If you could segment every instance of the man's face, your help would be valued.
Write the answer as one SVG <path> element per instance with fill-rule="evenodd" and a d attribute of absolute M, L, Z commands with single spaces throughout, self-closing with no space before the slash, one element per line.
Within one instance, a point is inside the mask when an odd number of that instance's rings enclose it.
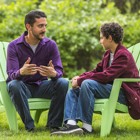
<path fill-rule="evenodd" d="M 46 18 L 40 17 L 42 18 L 37 19 L 39 18 L 36 18 L 36 21 L 33 25 L 33 27 L 30 26 L 30 32 L 32 37 L 38 39 L 38 40 L 42 40 L 44 37 L 44 35 L 46 31 L 46 27 L 47 23 Z"/>
<path fill-rule="evenodd" d="M 100 33 L 100 43 L 103 47 L 105 50 L 111 49 L 110 48 L 110 35 L 108 39 L 106 37 L 105 38 L 101 32 Z"/>

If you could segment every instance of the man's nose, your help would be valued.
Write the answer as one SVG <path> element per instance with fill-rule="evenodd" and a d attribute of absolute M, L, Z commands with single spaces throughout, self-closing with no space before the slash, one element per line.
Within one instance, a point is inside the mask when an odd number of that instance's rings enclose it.
<path fill-rule="evenodd" d="M 46 26 L 43 27 L 43 32 L 46 32 Z"/>

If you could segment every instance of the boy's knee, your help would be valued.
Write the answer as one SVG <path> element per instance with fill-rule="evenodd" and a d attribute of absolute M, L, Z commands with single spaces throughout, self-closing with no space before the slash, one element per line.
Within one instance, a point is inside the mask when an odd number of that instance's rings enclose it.
<path fill-rule="evenodd" d="M 91 86 L 92 86 L 96 85 L 95 86 L 99 83 L 97 81 L 89 79 L 85 80 L 84 80 L 81 85 L 81 89 L 82 87 L 85 88 Z"/>
<path fill-rule="evenodd" d="M 91 80 L 87 79 L 88 80 L 84 80 L 81 85 L 81 88 L 87 86 L 89 86 Z"/>
<path fill-rule="evenodd" d="M 75 97 L 77 94 L 74 89 L 70 88 L 72 89 L 69 89 L 66 95 L 68 98 Z"/>

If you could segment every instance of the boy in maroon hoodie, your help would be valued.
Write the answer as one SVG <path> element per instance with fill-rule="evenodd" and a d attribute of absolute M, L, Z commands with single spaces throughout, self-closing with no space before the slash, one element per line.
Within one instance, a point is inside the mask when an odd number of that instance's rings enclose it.
<path fill-rule="evenodd" d="M 89 72 L 84 73 L 79 76 L 75 76 L 71 81 L 72 85 L 72 89 L 70 89 L 67 93 L 65 101 L 65 111 L 64 120 L 65 124 L 60 130 L 52 131 L 50 135 L 59 134 L 76 134 L 81 135 L 84 133 L 93 133 L 92 124 L 92 119 L 94 108 L 95 98 L 109 98 L 111 91 L 114 78 L 139 78 L 139 73 L 132 55 L 120 42 L 122 41 L 124 32 L 122 27 L 118 23 L 112 22 L 109 23 L 104 23 L 100 28 L 100 43 L 106 51 L 102 60 L 97 66 L 96 68 Z M 140 112 L 134 108 L 140 108 L 140 86 L 138 82 L 131 83 L 127 83 L 123 83 L 119 93 L 118 102 L 122 104 L 131 106 L 129 110 L 131 117 L 135 119 L 140 119 Z M 77 125 L 78 120 L 79 121 L 83 122 L 81 129 Z"/>

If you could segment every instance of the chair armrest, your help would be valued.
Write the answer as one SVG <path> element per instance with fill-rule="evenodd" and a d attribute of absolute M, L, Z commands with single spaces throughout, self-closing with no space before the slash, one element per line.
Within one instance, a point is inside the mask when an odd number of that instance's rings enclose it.
<path fill-rule="evenodd" d="M 0 81 L 0 89 L 3 102 L 3 103 L 6 109 L 7 104 L 8 106 L 9 104 L 9 108 L 10 107 L 13 105 L 10 97 L 7 91 L 7 86 L 6 81 Z"/>
<path fill-rule="evenodd" d="M 140 79 L 138 78 L 116 78 L 114 81 L 111 92 L 109 99 L 110 104 L 115 104 L 115 108 L 117 103 L 117 102 L 119 94 L 120 89 L 122 84 L 122 82 L 140 82 Z"/>
<path fill-rule="evenodd" d="M 112 126 L 113 121 L 113 117 L 112 117 L 109 115 L 108 114 L 112 114 L 114 117 L 114 115 L 116 108 L 118 98 L 120 89 L 122 84 L 122 82 L 140 82 L 140 79 L 138 78 L 117 78 L 115 79 L 114 80 L 114 81 L 111 92 L 110 96 L 104 107 L 104 109 L 102 111 L 106 110 L 106 115 L 108 115 L 108 117 L 111 117 L 109 119 L 111 123 Z"/>
<path fill-rule="evenodd" d="M 2 95 L 4 93 L 7 92 L 7 85 L 5 80 L 0 80 L 0 89 Z"/>
<path fill-rule="evenodd" d="M 6 86 L 6 81 L 4 80 L 0 80 L 0 88 L 2 88 L 5 84 Z"/>
<path fill-rule="evenodd" d="M 122 82 L 140 82 L 140 78 L 117 78 L 114 80 L 118 80 Z"/>

